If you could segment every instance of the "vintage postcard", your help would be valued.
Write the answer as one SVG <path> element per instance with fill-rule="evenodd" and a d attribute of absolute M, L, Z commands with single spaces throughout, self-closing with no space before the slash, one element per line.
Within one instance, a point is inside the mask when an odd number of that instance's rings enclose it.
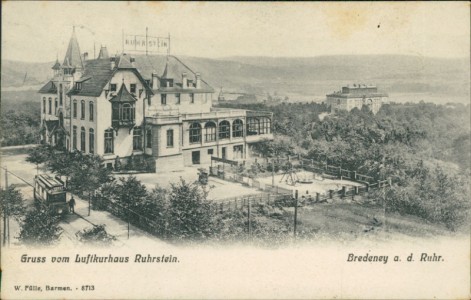
<path fill-rule="evenodd" d="M 3 1 L 2 6 L 0 211 L 1 215 L 1 299 L 470 299 L 470 132 L 470 2 L 261 2 Z"/>

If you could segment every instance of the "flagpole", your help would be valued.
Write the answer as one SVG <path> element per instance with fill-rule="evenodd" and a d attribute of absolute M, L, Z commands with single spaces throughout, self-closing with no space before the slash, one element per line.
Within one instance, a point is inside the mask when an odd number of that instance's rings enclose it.
<path fill-rule="evenodd" d="M 122 53 L 124 53 L 124 29 L 122 29 Z"/>
<path fill-rule="evenodd" d="M 146 57 L 148 54 L 148 27 L 146 27 Z"/>

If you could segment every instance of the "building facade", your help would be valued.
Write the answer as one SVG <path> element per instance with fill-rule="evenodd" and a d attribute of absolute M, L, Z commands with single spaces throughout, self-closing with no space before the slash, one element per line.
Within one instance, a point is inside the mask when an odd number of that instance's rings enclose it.
<path fill-rule="evenodd" d="M 272 113 L 218 108 L 212 107 L 213 88 L 203 80 L 201 74 L 192 70 L 175 56 L 140 56 L 134 57 L 124 53 L 110 58 L 105 47 L 101 47 L 98 59 L 88 59 L 87 54 L 81 54 L 75 32 L 73 33 L 62 65 L 58 59 L 52 68 L 54 73 L 53 78 L 40 89 L 41 105 L 41 135 L 43 141 L 69 151 L 78 150 L 83 152 L 102 155 L 108 167 L 113 167 L 115 163 L 131 156 L 142 157 L 159 171 L 178 169 L 184 166 L 209 163 L 212 156 L 233 160 L 242 160 L 247 158 L 250 152 L 251 145 L 265 139 L 272 139 Z"/>
<path fill-rule="evenodd" d="M 331 108 L 333 112 L 340 110 L 345 110 L 349 111 L 355 108 L 362 109 L 363 106 L 367 106 L 375 115 L 383 104 L 389 102 L 388 93 L 378 92 L 378 88 L 374 85 L 356 84 L 355 84 L 342 87 L 342 90 L 326 95 L 326 102 Z"/>

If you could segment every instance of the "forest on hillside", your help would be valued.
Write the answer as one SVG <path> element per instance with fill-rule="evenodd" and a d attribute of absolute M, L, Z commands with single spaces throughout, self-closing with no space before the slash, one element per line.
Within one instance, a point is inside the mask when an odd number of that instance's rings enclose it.
<path fill-rule="evenodd" d="M 258 151 L 267 156 L 283 156 L 296 154 L 371 176 L 377 179 L 392 179 L 393 187 L 387 191 L 388 210 L 419 216 L 431 222 L 443 224 L 453 231 L 469 222 L 470 165 L 471 157 L 470 104 L 437 105 L 422 102 L 415 104 L 408 103 L 384 105 L 376 116 L 366 109 L 332 114 L 324 104 L 283 104 L 270 107 L 274 114 L 274 130 L 276 137 L 274 141 L 266 141 L 258 146 Z M 255 105 L 234 105 L 235 108 L 266 110 L 263 104 Z"/>

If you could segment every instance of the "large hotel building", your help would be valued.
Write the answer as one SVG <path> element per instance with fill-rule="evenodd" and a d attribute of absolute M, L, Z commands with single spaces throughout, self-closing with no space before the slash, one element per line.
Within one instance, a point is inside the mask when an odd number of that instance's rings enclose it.
<path fill-rule="evenodd" d="M 41 136 L 44 142 L 72 151 L 74 150 L 101 155 L 108 167 L 113 167 L 115 163 L 132 155 L 142 157 L 159 171 L 180 169 L 184 166 L 207 163 L 211 162 L 211 156 L 233 160 L 242 160 L 247 158 L 250 153 L 251 145 L 265 139 L 272 139 L 272 113 L 242 110 L 212 108 L 213 88 L 204 81 L 200 73 L 193 71 L 176 57 L 168 55 L 138 56 L 134 57 L 124 53 L 110 57 L 106 48 L 102 47 L 97 59 L 88 59 L 87 54 L 82 54 L 74 31 L 62 64 L 57 60 L 52 68 L 54 73 L 53 78 L 40 89 L 41 101 Z"/>
<path fill-rule="evenodd" d="M 375 114 L 379 111 L 382 105 L 389 103 L 388 93 L 378 91 L 378 87 L 374 85 L 356 84 L 345 86 L 339 91 L 326 95 L 326 102 L 331 108 L 333 112 L 341 110 L 349 111 L 355 108 L 361 109 L 364 105 Z"/>

